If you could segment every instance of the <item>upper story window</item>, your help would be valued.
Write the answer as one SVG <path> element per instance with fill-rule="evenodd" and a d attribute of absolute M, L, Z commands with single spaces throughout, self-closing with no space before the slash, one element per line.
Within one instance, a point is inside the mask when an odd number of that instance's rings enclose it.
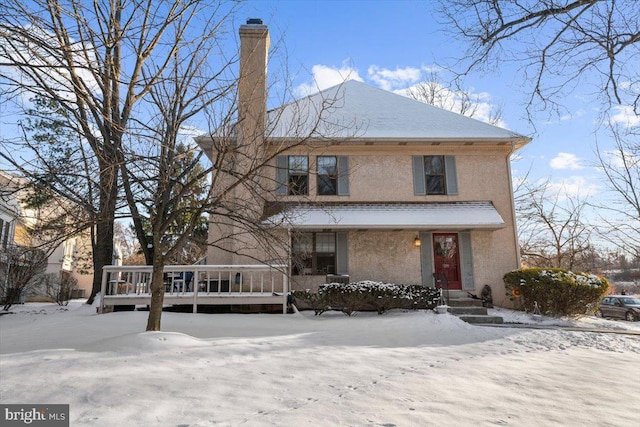
<path fill-rule="evenodd" d="M 276 156 L 276 195 L 308 195 L 310 191 L 309 174 L 309 157 L 297 155 L 288 156 L 285 155 L 281 156 Z M 349 158 L 346 156 L 317 156 L 315 160 L 317 169 L 316 178 L 316 195 L 349 195 Z"/>
<path fill-rule="evenodd" d="M 454 195 L 458 194 L 457 176 L 456 167 L 455 156 L 436 155 L 438 156 L 413 156 L 413 169 L 414 195 Z"/>
<path fill-rule="evenodd" d="M 317 156 L 317 195 L 338 195 L 338 181 L 337 158 L 336 156 Z"/>
<path fill-rule="evenodd" d="M 445 182 L 446 184 L 445 165 L 444 156 L 424 156 L 424 163 L 426 190 L 426 194 L 446 194 L 446 190 Z"/>
<path fill-rule="evenodd" d="M 309 164 L 307 156 L 288 156 L 288 195 L 307 195 L 309 192 Z"/>
<path fill-rule="evenodd" d="M 6 250 L 9 244 L 11 244 L 13 240 L 13 236 L 11 236 L 12 227 L 12 223 L 8 221 L 4 221 L 0 219 L 0 248 L 1 248 Z"/>

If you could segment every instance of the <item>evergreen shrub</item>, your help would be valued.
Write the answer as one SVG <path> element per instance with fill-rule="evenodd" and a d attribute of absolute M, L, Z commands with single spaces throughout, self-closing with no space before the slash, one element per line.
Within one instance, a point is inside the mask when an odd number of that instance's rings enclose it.
<path fill-rule="evenodd" d="M 507 295 L 514 301 L 519 301 L 523 309 L 528 312 L 535 312 L 536 304 L 541 314 L 556 316 L 571 316 L 582 315 L 594 311 L 602 297 L 607 294 L 609 287 L 608 281 L 603 277 L 580 272 L 575 272 L 557 268 L 526 268 L 512 271 L 506 274 L 503 278 Z"/>

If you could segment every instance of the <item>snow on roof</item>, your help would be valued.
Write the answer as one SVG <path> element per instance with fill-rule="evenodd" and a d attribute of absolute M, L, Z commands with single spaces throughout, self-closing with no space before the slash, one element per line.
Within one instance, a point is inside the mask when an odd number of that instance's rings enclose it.
<path fill-rule="evenodd" d="M 311 137 L 326 138 L 443 139 L 518 140 L 524 143 L 529 142 L 528 138 L 508 130 L 492 125 L 353 80 L 349 80 L 341 84 L 270 111 L 268 115 L 268 126 L 267 135 L 272 138 Z"/>
<path fill-rule="evenodd" d="M 347 204 L 320 206 L 316 205 L 301 205 L 291 207 L 265 220 L 269 223 L 297 229 L 316 229 L 320 228 L 343 229 L 424 229 L 428 228 L 449 229 L 495 229 L 504 228 L 506 224 L 491 202 L 487 201 L 475 201 L 473 202 L 438 203 Z"/>

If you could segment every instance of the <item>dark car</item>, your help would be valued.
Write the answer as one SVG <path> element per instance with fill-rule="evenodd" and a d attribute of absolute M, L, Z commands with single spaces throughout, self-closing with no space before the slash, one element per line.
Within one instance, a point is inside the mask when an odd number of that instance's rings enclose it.
<path fill-rule="evenodd" d="M 622 318 L 631 321 L 640 320 L 640 299 L 632 296 L 622 295 L 610 295 L 604 298 L 603 298 L 596 313 L 597 316 L 602 317 Z"/>

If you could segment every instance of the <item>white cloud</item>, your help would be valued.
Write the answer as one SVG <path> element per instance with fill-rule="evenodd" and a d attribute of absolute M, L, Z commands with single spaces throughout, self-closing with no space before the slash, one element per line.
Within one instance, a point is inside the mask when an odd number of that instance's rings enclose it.
<path fill-rule="evenodd" d="M 622 150 L 607 150 L 602 153 L 605 163 L 615 168 L 622 169 L 633 169 L 636 165 L 640 165 L 640 152 L 637 153 L 632 151 Z M 600 167 L 597 169 L 602 170 L 602 168 Z"/>
<path fill-rule="evenodd" d="M 396 68 L 394 71 L 386 68 L 381 68 L 376 65 L 371 65 L 368 69 L 368 78 L 375 83 L 381 88 L 385 90 L 391 91 L 395 89 L 406 87 L 408 84 L 412 84 L 420 80 L 422 74 L 422 70 L 414 67 Z"/>
<path fill-rule="evenodd" d="M 553 194 L 557 194 L 559 200 L 564 200 L 568 198 L 581 199 L 595 195 L 598 191 L 598 185 L 588 182 L 584 176 L 572 176 L 563 180 L 549 183 L 549 188 Z"/>
<path fill-rule="evenodd" d="M 586 111 L 584 109 L 580 109 L 572 113 L 568 113 L 560 116 L 559 119 L 560 122 L 565 122 L 570 121 L 574 119 L 579 118 L 585 115 Z M 551 123 L 555 123 L 553 122 L 548 122 Z"/>
<path fill-rule="evenodd" d="M 636 115 L 634 111 L 632 106 L 617 106 L 613 107 L 614 113 L 610 118 L 611 124 L 621 124 L 629 128 L 639 126 L 640 124 L 640 116 Z"/>
<path fill-rule="evenodd" d="M 503 119 L 495 120 L 494 115 L 497 107 L 495 105 L 488 102 L 475 102 L 475 112 L 472 118 L 504 128 L 507 128 L 507 124 Z"/>
<path fill-rule="evenodd" d="M 310 95 L 317 92 L 342 83 L 348 80 L 356 80 L 362 82 L 364 81 L 356 68 L 344 64 L 339 68 L 319 64 L 312 66 L 312 71 L 313 81 L 310 83 L 304 83 L 298 86 L 295 90 L 296 95 L 301 97 Z"/>
<path fill-rule="evenodd" d="M 580 160 L 575 154 L 569 153 L 560 152 L 556 157 L 552 158 L 549 164 L 552 169 L 561 170 L 576 170 L 581 169 L 584 167 L 580 164 Z"/>

